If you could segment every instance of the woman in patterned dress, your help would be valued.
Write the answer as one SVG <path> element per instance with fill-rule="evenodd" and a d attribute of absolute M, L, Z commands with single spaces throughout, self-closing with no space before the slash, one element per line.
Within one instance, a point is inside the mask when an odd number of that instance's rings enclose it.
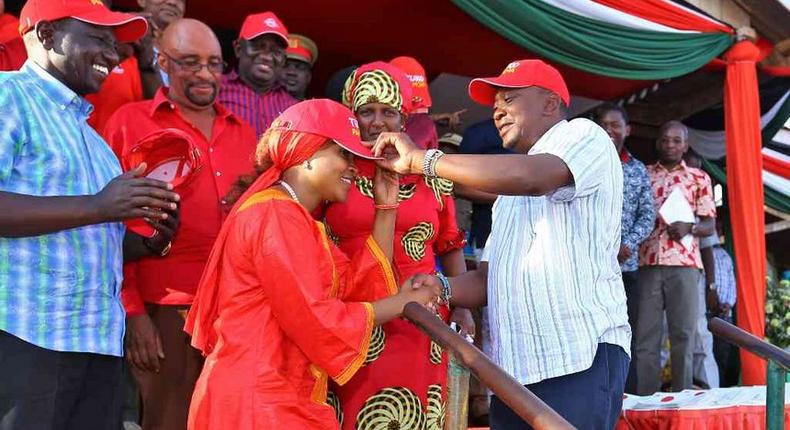
<path fill-rule="evenodd" d="M 446 354 L 415 326 L 405 320 L 394 320 L 374 329 L 370 348 L 364 365 L 347 384 L 332 387 L 329 400 L 336 408 L 343 430 L 377 430 L 443 430 L 445 397 L 444 390 L 447 373 Z M 466 270 L 463 256 L 464 234 L 457 228 L 451 182 L 439 178 L 427 180 L 421 176 L 401 177 L 395 230 L 394 255 L 396 269 L 404 279 L 418 273 L 431 273 L 437 270 L 435 260 L 438 255 L 444 274 L 455 277 Z M 344 103 L 352 109 L 359 123 L 362 140 L 372 144 L 381 132 L 401 132 L 411 100 L 411 87 L 407 77 L 395 67 L 382 61 L 361 66 L 347 80 L 343 96 Z M 330 235 L 344 252 L 353 254 L 362 246 L 371 229 L 374 211 L 373 184 L 374 163 L 362 159 L 357 163 L 358 175 L 346 202 L 329 204 L 323 216 Z M 448 320 L 450 310 L 443 306 L 439 312 L 442 319 Z M 458 308 L 459 318 L 466 318 L 468 310 Z"/>

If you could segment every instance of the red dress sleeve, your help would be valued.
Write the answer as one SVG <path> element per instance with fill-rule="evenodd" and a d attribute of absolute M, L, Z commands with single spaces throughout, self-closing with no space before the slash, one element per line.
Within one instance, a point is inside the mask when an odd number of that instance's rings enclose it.
<path fill-rule="evenodd" d="M 346 301 L 376 301 L 398 293 L 397 277 L 391 264 L 373 237 L 369 235 L 364 245 L 353 257 L 350 261 L 338 247 L 331 243 L 328 244 L 332 249 L 336 265 L 342 279 L 337 296 Z"/>
<path fill-rule="evenodd" d="M 437 237 L 433 245 L 434 249 L 436 255 L 442 255 L 450 251 L 457 249 L 462 249 L 465 245 L 465 232 L 458 228 L 456 217 L 456 211 L 454 199 L 451 195 L 442 195 L 443 203 L 442 208 L 439 213 L 439 227 Z"/>
<path fill-rule="evenodd" d="M 335 295 L 341 291 L 345 291 L 349 280 L 365 280 L 364 276 L 355 277 L 356 272 L 349 266 L 343 277 L 334 264 L 334 256 L 325 235 L 307 212 L 288 201 L 273 203 L 271 212 L 260 219 L 265 220 L 257 230 L 258 237 L 254 239 L 252 258 L 265 294 L 271 305 L 272 313 L 283 331 L 304 353 L 313 364 L 319 367 L 340 384 L 347 382 L 363 363 L 366 356 L 374 323 L 374 314 L 372 304 L 365 302 L 343 302 Z M 314 262 L 328 259 L 332 267 L 331 274 L 322 273 L 321 265 Z M 376 264 L 371 257 L 365 262 L 369 265 Z"/>

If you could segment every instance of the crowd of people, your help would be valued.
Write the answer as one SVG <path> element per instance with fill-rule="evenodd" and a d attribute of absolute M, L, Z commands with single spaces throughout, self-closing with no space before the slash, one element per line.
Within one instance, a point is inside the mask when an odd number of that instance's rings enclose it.
<path fill-rule="evenodd" d="M 343 69 L 329 84 L 327 98 L 307 98 L 318 47 L 309 37 L 290 33 L 274 12 L 247 15 L 232 46 L 238 65 L 229 71 L 215 32 L 201 21 L 184 18 L 186 0 L 140 0 L 141 14 L 115 13 L 99 0 L 27 0 L 18 18 L 0 14 L 0 90 L 0 412 L 0 429 L 115 429 L 121 427 L 127 367 L 138 389 L 143 429 L 443 429 L 447 405 L 448 352 L 401 316 L 406 303 L 418 302 L 478 341 L 490 358 L 577 428 L 613 428 L 620 414 L 623 392 L 647 395 L 662 389 L 663 346 L 669 341 L 672 390 L 719 386 L 719 371 L 734 355 L 707 332 L 706 315 L 731 318 L 736 295 L 731 260 L 718 241 L 712 182 L 689 151 L 688 131 L 679 120 L 662 125 L 655 145 L 659 161 L 646 167 L 625 148 L 630 129 L 626 110 L 614 104 L 599 105 L 592 118 L 569 118 L 570 94 L 561 73 L 541 60 L 518 60 L 507 65 L 499 76 L 471 80 L 469 98 L 494 109 L 492 119 L 439 137 L 437 120 L 457 130 L 460 113 L 434 115 L 425 71 L 415 58 L 403 57 Z M 474 388 L 471 415 L 486 414 L 492 429 L 530 428 L 506 403 Z M 692 208 L 696 222 L 668 222 L 660 210 L 674 192 Z"/>

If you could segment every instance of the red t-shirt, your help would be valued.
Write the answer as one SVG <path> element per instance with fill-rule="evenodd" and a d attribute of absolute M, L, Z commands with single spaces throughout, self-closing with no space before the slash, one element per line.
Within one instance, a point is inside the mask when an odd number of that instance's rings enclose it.
<path fill-rule="evenodd" d="M 98 93 L 86 95 L 86 99 L 95 107 L 87 122 L 96 130 L 102 132 L 109 118 L 122 106 L 128 103 L 144 100 L 141 79 L 136 58 L 130 56 L 113 69 L 102 85 Z"/>
<path fill-rule="evenodd" d="M 177 128 L 191 135 L 195 144 L 201 153 L 203 166 L 186 185 L 175 190 L 181 195 L 180 226 L 169 254 L 165 257 L 151 257 L 143 258 L 126 267 L 127 279 L 124 283 L 122 296 L 128 314 L 132 315 L 144 312 L 143 302 L 162 304 L 182 305 L 191 303 L 206 262 L 225 215 L 222 208 L 225 196 L 239 175 L 253 173 L 252 157 L 257 142 L 252 129 L 218 103 L 214 104 L 217 115 L 214 122 L 211 139 L 207 138 L 181 115 L 179 108 L 168 99 L 164 89 L 159 89 L 153 100 L 131 103 L 120 108 L 109 120 L 102 134 L 118 156 L 122 154 L 125 147 L 132 145 L 155 130 L 165 128 Z"/>

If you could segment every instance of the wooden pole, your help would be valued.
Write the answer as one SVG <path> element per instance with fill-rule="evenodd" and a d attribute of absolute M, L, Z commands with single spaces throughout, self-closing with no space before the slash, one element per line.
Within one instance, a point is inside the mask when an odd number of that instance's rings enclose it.
<path fill-rule="evenodd" d="M 404 311 L 404 316 L 416 325 L 442 347 L 451 350 L 462 363 L 484 384 L 517 414 L 536 430 L 575 429 L 572 425 L 503 370 L 495 364 L 477 348 L 447 326 L 433 314 L 417 303 L 412 302 L 406 305 Z"/>

